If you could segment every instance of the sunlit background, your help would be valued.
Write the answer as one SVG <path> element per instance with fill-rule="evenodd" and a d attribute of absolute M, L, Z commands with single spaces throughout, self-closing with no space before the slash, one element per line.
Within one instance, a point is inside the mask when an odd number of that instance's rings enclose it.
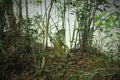
<path fill-rule="evenodd" d="M 117 33 L 120 32 L 120 27 L 119 22 L 116 22 L 118 25 L 112 27 L 106 30 L 104 27 L 105 26 L 101 26 L 102 29 L 99 29 L 101 28 L 95 30 L 94 35 L 93 42 L 93 46 L 95 46 L 101 50 L 105 51 L 109 53 L 116 53 L 117 47 L 118 43 L 119 45 L 119 40 L 117 36 Z M 45 29 L 46 25 L 42 23 L 41 19 L 44 19 L 43 21 L 45 21 L 45 17 L 46 12 L 45 7 L 45 0 L 42 0 L 43 1 L 40 3 L 36 2 L 41 0 L 30 0 L 29 0 L 28 9 L 29 17 L 33 18 L 37 16 L 39 16 L 39 24 L 43 27 L 41 28 Z M 75 10 L 73 9 L 67 9 L 65 13 L 65 22 L 64 20 L 65 26 L 64 24 L 66 32 L 65 33 L 66 37 L 65 41 L 66 43 L 69 47 L 70 49 L 70 42 L 72 40 L 73 32 L 73 27 L 77 26 L 76 15 L 71 13 Z M 48 32 L 53 36 L 55 36 L 55 34 L 57 31 L 55 27 L 56 26 L 60 26 L 57 28 L 62 29 L 62 21 L 59 16 L 60 12 L 57 8 L 58 4 L 57 3 L 53 5 L 52 8 L 50 15 L 50 25 L 49 23 L 51 31 L 52 32 Z M 112 13 L 116 12 L 120 12 L 120 4 L 120 0 L 111 0 L 107 1 L 109 2 L 111 6 L 107 9 L 107 14 L 106 14 L 102 17 L 104 18 L 111 14 Z M 33 25 L 34 26 L 30 27 L 36 30 L 38 30 L 39 35 L 41 32 L 41 30 L 37 24 L 36 23 L 35 25 L 33 20 Z M 22 1 L 23 17 L 25 17 L 26 16 L 25 3 L 26 2 Z M 50 7 L 50 1 L 52 0 L 46 0 L 46 4 L 47 14 L 48 12 L 48 11 Z M 15 14 L 18 15 L 19 11 L 16 9 L 18 9 L 16 3 L 14 6 L 14 8 Z M 38 37 L 37 41 L 40 42 L 42 41 L 43 37 L 41 36 L 36 36 Z M 51 46 L 52 46 L 52 43 L 50 41 L 50 37 L 48 40 L 48 45 Z M 114 3 L 115 4 L 118 6 L 119 6 L 118 8 L 114 7 Z M 76 33 L 75 31 L 75 35 L 74 38 L 76 38 L 77 31 Z M 79 45 L 77 45 L 77 48 L 79 48 Z M 80 42 L 76 42 L 77 44 Z M 72 48 L 74 48 L 74 46 L 71 47 Z M 100 6 L 101 8 L 103 7 L 101 6 Z M 39 5 L 34 5 L 37 4 Z M 17 2 L 13 2 L 15 3 Z M 111 22 L 110 24 L 112 24 Z M 61 1 L 62 3 L 62 0 Z"/>

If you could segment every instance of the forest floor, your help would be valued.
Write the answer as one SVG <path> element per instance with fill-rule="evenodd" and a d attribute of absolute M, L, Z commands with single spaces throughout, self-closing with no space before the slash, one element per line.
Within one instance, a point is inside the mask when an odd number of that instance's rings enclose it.
<path fill-rule="evenodd" d="M 40 71 L 40 69 L 35 67 L 35 64 L 33 60 L 29 55 L 31 54 L 29 54 L 23 59 L 24 69 L 21 70 L 21 65 L 16 64 L 15 59 L 15 57 L 11 56 L 8 58 L 7 59 L 0 57 L 0 80 L 120 80 L 120 61 L 113 61 L 112 63 L 111 59 L 103 55 L 92 54 L 88 53 L 82 53 L 82 58 L 81 55 L 78 50 L 77 52 L 74 52 L 72 57 L 69 57 L 68 60 L 67 64 L 65 65 L 63 61 L 62 61 L 58 58 L 50 59 L 52 58 L 45 58 L 45 62 L 44 69 L 41 74 Z M 36 63 L 37 67 L 38 65 L 40 63 Z M 15 68 L 16 66 L 14 65 L 18 65 L 17 68 Z"/>

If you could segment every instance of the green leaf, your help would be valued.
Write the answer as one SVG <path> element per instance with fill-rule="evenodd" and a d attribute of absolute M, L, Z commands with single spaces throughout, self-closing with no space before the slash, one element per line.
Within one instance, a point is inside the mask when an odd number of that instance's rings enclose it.
<path fill-rule="evenodd" d="M 94 24 L 97 26 L 102 26 L 104 24 L 100 21 L 98 21 Z"/>
<path fill-rule="evenodd" d="M 100 20 L 102 18 L 98 15 L 96 13 L 94 17 L 96 20 Z"/>
<path fill-rule="evenodd" d="M 72 5 L 72 0 L 67 0 L 66 5 Z"/>
<path fill-rule="evenodd" d="M 115 21 L 115 19 L 111 14 L 111 17 L 110 15 L 108 19 L 111 21 Z"/>
<path fill-rule="evenodd" d="M 37 3 L 40 4 L 42 3 L 42 0 L 36 0 Z"/>
<path fill-rule="evenodd" d="M 77 1 L 73 1 L 72 6 L 75 7 L 80 6 L 80 5 Z"/>
<path fill-rule="evenodd" d="M 111 25 L 110 24 L 106 22 L 105 25 L 106 30 L 107 29 L 111 28 Z"/>
<path fill-rule="evenodd" d="M 106 15 L 106 11 L 103 11 L 102 14 L 102 16 L 105 16 Z"/>

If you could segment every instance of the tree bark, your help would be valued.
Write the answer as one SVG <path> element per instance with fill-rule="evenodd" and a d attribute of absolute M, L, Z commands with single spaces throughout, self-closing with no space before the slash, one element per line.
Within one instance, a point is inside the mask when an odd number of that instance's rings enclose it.
<path fill-rule="evenodd" d="M 13 4 L 12 0 L 4 0 L 5 8 L 5 10 L 8 22 L 10 30 L 9 31 L 9 36 L 10 40 L 9 45 L 11 45 L 9 46 L 14 45 L 15 41 L 15 35 L 18 35 L 14 32 L 17 30 L 16 23 L 16 18 L 14 14 L 13 5 Z"/>
<path fill-rule="evenodd" d="M 0 18 L 1 16 L 0 23 L 0 38 L 1 42 L 4 36 L 4 29 L 6 25 L 6 21 L 5 18 L 6 20 L 5 15 L 5 11 L 3 2 L 4 1 L 0 2 Z"/>

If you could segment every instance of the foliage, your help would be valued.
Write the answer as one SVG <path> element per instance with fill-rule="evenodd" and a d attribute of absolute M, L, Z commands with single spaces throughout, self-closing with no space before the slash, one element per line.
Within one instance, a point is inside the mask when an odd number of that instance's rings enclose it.
<path fill-rule="evenodd" d="M 96 41 L 96 46 L 97 44 L 96 48 L 97 46 L 98 50 L 100 50 L 105 53 L 105 55 L 109 56 L 110 58 L 111 56 L 111 60 L 112 62 L 114 57 L 115 59 L 115 56 L 117 53 L 119 41 L 117 35 L 118 32 L 119 34 L 119 26 L 120 26 L 119 22 L 120 20 L 119 15 L 120 15 L 119 13 L 114 11 L 109 12 L 108 13 L 106 9 L 108 9 L 111 7 L 107 5 L 105 10 L 103 7 L 102 11 L 101 9 L 97 15 L 96 13 L 94 17 L 95 23 L 95 32 L 96 30 L 99 31 L 98 35 L 100 35 L 98 39 L 98 41 Z M 94 38 L 98 36 L 97 35 L 95 36 L 94 37 Z M 93 42 L 94 44 L 95 42 L 95 41 Z"/>
<path fill-rule="evenodd" d="M 67 79 L 68 80 L 75 80 L 79 79 L 86 80 L 94 80 L 96 76 L 101 76 L 99 78 L 101 80 L 102 79 L 103 80 L 104 78 L 102 74 L 104 69 L 100 71 L 99 69 L 95 69 L 97 70 L 92 70 L 88 72 L 79 72 L 72 76 Z M 98 77 L 97 77 L 97 78 L 98 78 Z"/>
<path fill-rule="evenodd" d="M 96 25 L 95 24 L 99 25 L 97 26 L 101 26 L 102 24 L 100 20 L 101 20 L 101 16 L 103 16 L 103 14 L 100 16 L 96 16 L 100 13 L 97 12 L 102 12 L 102 13 L 106 11 L 106 6 L 107 8 L 109 4 L 106 0 L 102 1 L 99 0 L 95 1 L 89 0 L 91 1 L 75 1 L 69 0 L 66 2 L 66 6 L 67 4 L 69 8 L 70 7 L 72 11 L 71 12 L 72 16 L 73 15 L 75 14 L 77 21 L 77 29 L 76 27 L 74 31 L 73 29 L 73 34 L 72 38 L 73 36 L 71 43 L 72 45 L 72 41 L 73 43 L 75 36 L 74 38 L 75 31 L 77 35 L 76 36 L 76 43 L 78 38 L 78 44 L 79 44 L 82 51 L 86 51 L 90 49 L 91 49 L 93 37 L 93 33 L 94 33 L 96 29 L 95 30 L 96 26 L 95 28 Z M 100 8 L 101 5 L 106 5 L 102 8 Z M 107 22 L 106 25 L 107 26 L 108 26 Z"/>
<path fill-rule="evenodd" d="M 105 80 L 106 75 L 110 76 L 105 73 L 107 69 L 112 68 L 118 68 L 120 63 L 118 62 L 120 59 L 120 43 L 119 45 L 120 39 L 120 13 L 116 12 L 108 14 L 107 9 L 111 8 L 110 7 L 110 3 L 105 0 L 68 0 L 50 0 L 50 4 L 47 5 L 47 0 L 31 0 L 32 3 L 34 3 L 35 11 L 35 15 L 31 17 L 28 6 L 30 0 L 25 0 L 25 6 L 23 5 L 24 1 L 22 0 L 14 0 L 16 1 L 9 0 L 0 1 L 0 9 L 1 13 L 0 14 L 1 18 L 0 23 L 0 66 L 0 71 L 1 79 L 6 80 L 10 77 L 13 79 L 12 77 L 17 75 L 18 78 L 14 79 L 22 78 L 19 80 L 32 80 L 34 79 L 26 78 L 32 75 L 35 79 L 46 80 L 50 80 L 55 79 L 59 80 L 65 78 L 68 80 L 95 80 L 98 78 L 101 80 Z M 69 32 L 71 27 L 73 28 L 72 36 L 69 34 L 70 40 L 71 46 L 75 46 L 79 45 L 80 51 L 78 48 L 75 52 L 73 48 L 73 57 L 68 57 L 71 50 L 67 45 L 66 42 L 67 27 L 66 26 L 67 22 L 65 21 L 68 19 L 66 15 L 67 13 L 75 16 L 76 19 L 73 26 L 69 26 Z M 100 36 L 102 35 L 98 35 L 99 41 L 94 42 L 95 37 L 94 36 L 94 32 L 98 30 L 101 33 L 107 34 L 103 37 Z M 37 7 L 41 6 L 43 3 L 45 8 L 46 9 L 40 8 L 41 13 L 37 13 Z M 66 66 L 62 65 L 61 66 L 62 60 L 68 63 Z M 115 29 L 119 31 L 112 33 L 110 32 Z M 108 51 L 104 51 L 103 47 L 107 47 Z M 47 46 L 50 39 L 51 45 Z M 105 43 L 106 39 L 111 39 Z M 53 59 L 49 58 L 49 54 Z M 90 53 L 97 53 L 95 54 L 88 54 Z M 104 56 L 108 54 L 109 57 Z M 71 74 L 67 75 L 70 71 Z M 51 17 L 55 14 L 55 17 Z M 23 14 L 26 9 L 25 13 L 27 14 Z M 111 69 L 107 72 L 112 71 Z M 115 6 L 119 8 L 116 4 Z M 109 75 L 114 77 L 111 74 Z M 53 11 L 55 8 L 55 12 Z M 68 22 L 70 24 L 69 19 Z M 26 74 L 22 75 L 26 72 Z"/>
<path fill-rule="evenodd" d="M 35 1 L 39 4 L 42 4 L 42 0 L 37 0 Z"/>

